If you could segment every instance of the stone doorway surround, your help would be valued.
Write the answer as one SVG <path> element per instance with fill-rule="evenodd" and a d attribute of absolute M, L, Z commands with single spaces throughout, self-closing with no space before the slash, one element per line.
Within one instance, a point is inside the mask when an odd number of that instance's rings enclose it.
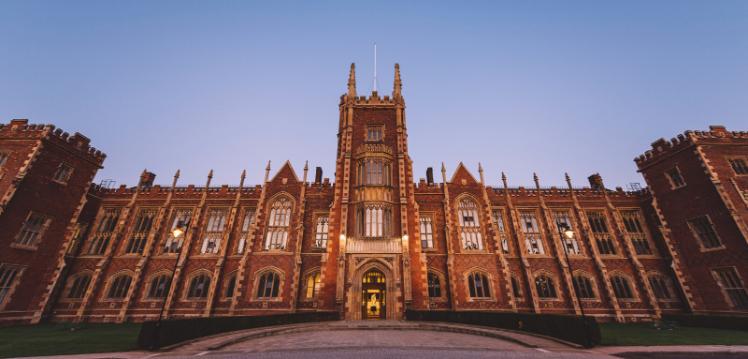
<path fill-rule="evenodd" d="M 386 299 L 387 306 L 385 315 L 385 319 L 394 320 L 402 319 L 403 315 L 402 293 L 401 268 L 399 263 L 400 259 L 400 255 L 388 254 L 383 254 L 379 255 L 375 254 L 357 255 L 354 254 L 349 257 L 346 280 L 346 301 L 345 320 L 363 320 L 361 310 L 362 300 L 361 296 L 362 290 L 363 275 L 374 268 L 384 274 L 386 287 Z"/>

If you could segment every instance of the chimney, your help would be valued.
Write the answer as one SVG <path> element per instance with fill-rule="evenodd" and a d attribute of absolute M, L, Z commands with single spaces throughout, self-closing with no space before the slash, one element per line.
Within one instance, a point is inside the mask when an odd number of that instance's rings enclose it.
<path fill-rule="evenodd" d="M 426 171 L 427 182 L 429 185 L 433 185 L 434 181 L 433 173 L 433 169 L 432 167 L 428 167 Z"/>
<path fill-rule="evenodd" d="M 318 184 L 322 183 L 323 172 L 321 167 L 316 167 L 315 170 L 315 183 Z"/>
<path fill-rule="evenodd" d="M 596 173 L 591 175 L 588 178 L 590 185 L 590 187 L 594 190 L 603 190 L 604 188 L 603 180 L 600 174 Z"/>
<path fill-rule="evenodd" d="M 156 174 L 152 172 L 144 171 L 142 175 L 141 176 L 139 185 L 143 188 L 149 188 L 153 186 L 156 176 Z"/>

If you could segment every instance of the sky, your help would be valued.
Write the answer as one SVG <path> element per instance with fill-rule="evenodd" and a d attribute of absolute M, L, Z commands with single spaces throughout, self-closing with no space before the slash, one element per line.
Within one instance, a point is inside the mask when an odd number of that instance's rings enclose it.
<path fill-rule="evenodd" d="M 247 184 L 261 184 L 267 160 L 272 160 L 273 173 L 288 159 L 301 176 L 304 161 L 324 169 L 326 177 L 334 178 L 339 96 L 345 92 L 349 63 L 356 62 L 359 95 L 370 93 L 373 83 L 373 42 L 378 43 L 378 81 L 380 95 L 391 92 L 394 62 L 401 64 L 410 149 L 416 182 L 430 165 L 437 170 L 444 161 L 449 177 L 461 160 L 477 175 L 478 161 L 483 164 L 488 185 L 499 185 L 501 171 L 506 172 L 511 186 L 532 185 L 532 172 L 538 172 L 542 186 L 563 185 L 564 171 L 570 174 L 576 186 L 586 185 L 586 176 L 599 171 L 610 188 L 643 181 L 632 161 L 660 137 L 670 138 L 688 129 L 703 130 L 716 123 L 733 130 L 748 130 L 748 1 L 345 1 L 1 1 L 0 6 L 0 122 L 26 117 L 33 123 L 51 123 L 71 133 L 80 131 L 108 156 L 95 181 L 110 179 L 133 186 L 143 168 L 157 173 L 157 183 L 168 184 L 177 168 L 181 170 L 180 184 L 204 184 L 209 169 L 215 170 L 213 185 L 238 184 L 241 170 L 248 170 Z"/>

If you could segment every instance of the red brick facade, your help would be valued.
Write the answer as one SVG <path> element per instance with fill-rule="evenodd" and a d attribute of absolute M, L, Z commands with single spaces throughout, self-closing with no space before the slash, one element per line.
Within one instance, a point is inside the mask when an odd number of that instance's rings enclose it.
<path fill-rule="evenodd" d="M 634 321 L 652 319 L 668 312 L 746 312 L 747 301 L 744 278 L 748 279 L 747 255 L 748 181 L 736 160 L 748 158 L 748 135 L 713 127 L 710 132 L 689 132 L 671 142 L 661 141 L 636 161 L 650 188 L 636 192 L 606 189 L 599 175 L 590 176 L 590 187 L 575 187 L 568 177 L 565 187 L 542 187 L 536 175 L 534 188 L 511 187 L 504 175 L 498 188 L 487 185 L 480 166 L 476 175 L 461 164 L 449 170 L 442 164 L 440 182 L 430 173 L 416 184 L 408 151 L 407 124 L 398 66 L 391 96 L 357 96 L 353 65 L 347 92 L 341 97 L 335 183 L 323 178 L 320 171 L 310 180 L 306 164 L 300 176 L 288 162 L 272 174 L 269 162 L 262 185 L 246 185 L 243 174 L 237 187 L 211 185 L 212 172 L 203 186 L 180 186 L 178 171 L 170 186 L 153 185 L 154 175 L 145 171 L 138 186 L 109 189 L 90 185 L 105 156 L 88 146 L 88 139 L 78 134 L 70 136 L 50 126 L 30 125 L 22 119 L 0 127 L 0 187 L 0 322 L 36 322 L 40 320 L 117 322 L 179 317 L 246 315 L 300 311 L 339 310 L 347 319 L 401 318 L 406 308 L 437 310 L 484 310 L 595 315 L 602 320 Z M 669 171 L 676 166 L 685 185 L 673 186 Z M 569 225 L 571 240 L 560 234 L 558 223 Z M 185 231 L 175 237 L 175 227 Z M 710 248 L 698 245 L 705 239 Z"/>

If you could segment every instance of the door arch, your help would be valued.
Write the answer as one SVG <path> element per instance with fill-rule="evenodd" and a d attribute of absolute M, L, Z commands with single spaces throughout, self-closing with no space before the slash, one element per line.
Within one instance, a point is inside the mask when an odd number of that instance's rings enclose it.
<path fill-rule="evenodd" d="M 385 319 L 387 311 L 387 294 L 386 277 L 380 270 L 373 268 L 365 272 L 361 279 L 361 319 Z"/>

